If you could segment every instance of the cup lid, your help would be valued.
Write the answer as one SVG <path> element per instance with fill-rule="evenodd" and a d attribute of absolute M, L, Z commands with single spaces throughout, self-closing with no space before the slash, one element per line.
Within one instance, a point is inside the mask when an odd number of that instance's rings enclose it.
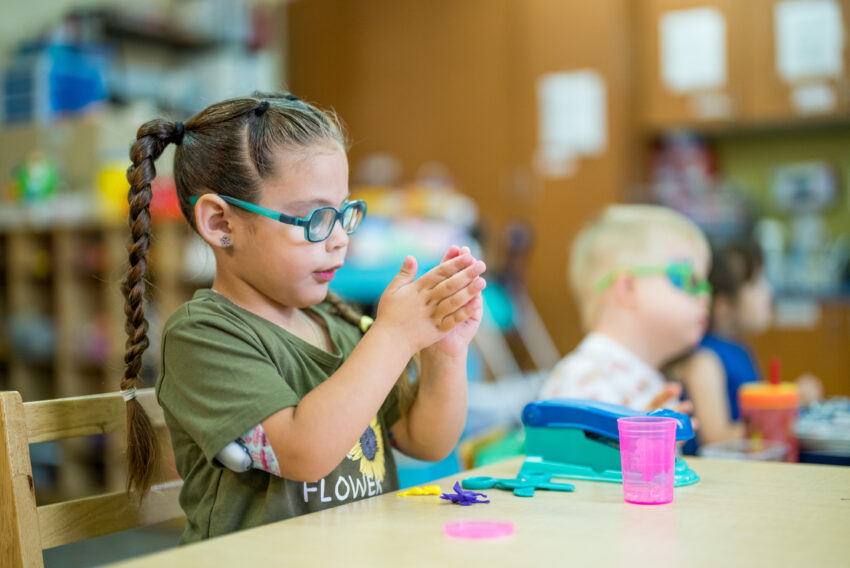
<path fill-rule="evenodd" d="M 740 386 L 738 393 L 739 405 L 742 407 L 760 409 L 773 409 L 796 408 L 799 403 L 799 393 L 796 385 L 791 383 L 770 384 L 766 383 L 746 383 Z"/>

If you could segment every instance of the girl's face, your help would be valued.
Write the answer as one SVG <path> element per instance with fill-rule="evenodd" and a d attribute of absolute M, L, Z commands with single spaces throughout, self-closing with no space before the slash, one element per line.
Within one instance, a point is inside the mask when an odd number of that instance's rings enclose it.
<path fill-rule="evenodd" d="M 738 329 L 742 332 L 749 334 L 758 334 L 767 330 L 772 320 L 772 291 L 770 285 L 759 270 L 751 280 L 745 283 L 739 290 L 736 304 Z"/>
<path fill-rule="evenodd" d="M 250 294 L 254 303 L 259 300 L 274 310 L 310 306 L 323 301 L 327 294 L 329 283 L 344 261 L 349 241 L 349 237 L 337 221 L 329 238 L 320 242 L 309 242 L 305 237 L 304 228 L 287 224 L 252 213 L 244 213 L 234 231 L 231 268 L 243 282 L 242 288 Z M 262 206 L 291 216 L 306 217 L 315 207 L 330 206 L 339 210 L 348 196 L 348 163 L 343 150 L 334 144 L 310 147 L 296 156 L 280 153 L 273 170 L 280 173 L 263 183 L 264 190 L 258 202 Z"/>
<path fill-rule="evenodd" d="M 635 278 L 636 309 L 643 324 L 648 337 L 665 352 L 667 358 L 677 355 L 697 344 L 704 334 L 708 324 L 710 295 L 705 293 L 693 295 L 678 287 L 665 275 Z M 694 247 L 681 245 L 667 258 L 666 262 L 687 262 L 691 264 L 695 276 L 702 279 L 706 277 L 708 271 L 709 259 Z"/>

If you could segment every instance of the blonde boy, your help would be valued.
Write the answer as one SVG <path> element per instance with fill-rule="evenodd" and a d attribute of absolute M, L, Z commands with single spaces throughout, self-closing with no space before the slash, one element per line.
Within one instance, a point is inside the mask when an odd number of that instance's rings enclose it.
<path fill-rule="evenodd" d="M 667 383 L 658 369 L 666 362 L 696 345 L 707 327 L 710 291 L 706 278 L 710 262 L 710 250 L 706 239 L 698 227 L 679 213 L 664 207 L 648 205 L 615 205 L 609 207 L 583 229 L 574 241 L 568 278 L 581 312 L 583 327 L 589 333 L 576 348 L 553 368 L 541 391 L 541 398 L 582 398 L 599 400 L 643 410 L 671 403 L 680 393 L 680 386 Z"/>

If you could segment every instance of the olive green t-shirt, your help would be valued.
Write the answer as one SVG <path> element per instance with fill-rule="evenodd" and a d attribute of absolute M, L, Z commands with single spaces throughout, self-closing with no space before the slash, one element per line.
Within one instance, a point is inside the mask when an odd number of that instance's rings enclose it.
<path fill-rule="evenodd" d="M 396 401 L 390 396 L 354 447 L 330 474 L 314 482 L 291 481 L 255 468 L 241 474 L 225 468 L 213 459 L 224 447 L 282 408 L 298 405 L 301 398 L 335 372 L 351 352 L 362 335 L 358 328 L 331 313 L 326 304 L 311 308 L 327 326 L 333 348 L 333 354 L 309 344 L 275 324 L 237 306 L 218 293 L 204 289 L 175 311 L 165 324 L 162 341 L 162 370 L 155 387 L 171 437 L 178 472 L 184 481 L 179 500 L 189 519 L 180 543 L 191 542 L 327 508 L 397 489 L 398 480 L 387 431 L 399 417 Z M 363 381 L 369 381 L 369 371 L 363 368 Z M 354 404 L 357 392 L 350 397 Z"/>

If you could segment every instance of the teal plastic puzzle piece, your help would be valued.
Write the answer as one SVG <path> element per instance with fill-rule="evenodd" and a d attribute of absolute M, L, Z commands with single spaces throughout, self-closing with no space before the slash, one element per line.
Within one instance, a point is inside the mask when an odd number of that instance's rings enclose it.
<path fill-rule="evenodd" d="M 520 472 L 519 476 L 510 479 L 485 476 L 473 477 L 463 480 L 462 487 L 466 489 L 480 489 L 495 488 L 513 491 L 514 495 L 520 497 L 533 497 L 536 489 L 543 489 L 553 491 L 573 492 L 575 488 L 572 484 L 551 482 L 552 475 L 544 472 Z"/>

